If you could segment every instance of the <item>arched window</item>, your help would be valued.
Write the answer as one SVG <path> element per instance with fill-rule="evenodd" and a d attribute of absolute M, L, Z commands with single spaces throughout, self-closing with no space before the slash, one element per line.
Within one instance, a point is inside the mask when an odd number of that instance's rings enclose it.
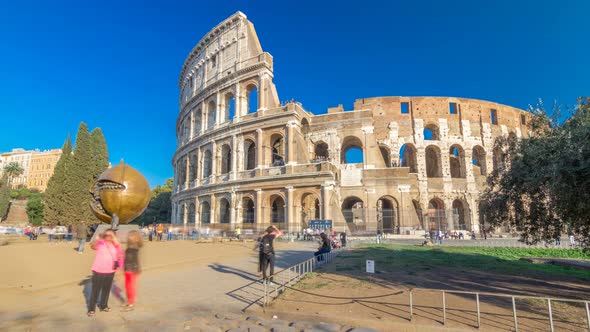
<path fill-rule="evenodd" d="M 231 170 L 231 163 L 232 153 L 231 148 L 228 144 L 224 144 L 226 145 L 223 145 L 221 150 L 222 158 L 221 170 L 221 174 L 226 174 L 230 172 Z"/>
<path fill-rule="evenodd" d="M 258 108 L 259 108 L 258 99 L 258 91 L 256 85 L 252 84 L 248 85 L 246 90 L 248 98 L 247 99 L 248 110 L 248 114 L 257 112 Z"/>
<path fill-rule="evenodd" d="M 193 118 L 193 137 L 195 137 L 199 135 L 201 131 L 202 111 L 199 107 L 194 113 Z"/>
<path fill-rule="evenodd" d="M 458 145 L 454 145 L 450 147 L 449 154 L 449 161 L 451 177 L 454 178 L 465 178 L 466 171 L 465 170 L 465 155 L 464 151 L 462 147 Z"/>
<path fill-rule="evenodd" d="M 364 163 L 363 154 L 363 147 L 362 143 L 360 139 L 354 136 L 348 136 L 343 140 L 341 150 L 341 163 L 344 164 L 360 163 Z"/>
<path fill-rule="evenodd" d="M 390 197 L 381 197 L 377 202 L 377 217 L 378 229 L 385 233 L 397 233 L 396 227 L 400 224 L 396 222 L 397 216 L 397 210 L 398 208 L 397 201 Z"/>
<path fill-rule="evenodd" d="M 274 223 L 284 223 L 285 221 L 285 213 L 284 209 L 285 207 L 285 203 L 282 197 L 277 195 L 278 196 L 274 196 L 271 200 L 271 222 Z"/>
<path fill-rule="evenodd" d="M 247 224 L 253 224 L 255 221 L 255 206 L 253 200 L 247 197 L 242 200 L 242 210 L 243 208 L 242 217 L 242 223 Z"/>
<path fill-rule="evenodd" d="M 207 128 L 209 129 L 214 128 L 215 124 L 216 114 L 216 106 L 214 102 L 212 101 L 210 101 L 208 105 L 207 116 Z"/>
<path fill-rule="evenodd" d="M 486 154 L 484 148 L 478 145 L 473 148 L 472 155 L 472 162 L 475 167 L 474 168 L 474 175 L 487 175 Z M 475 170 L 478 169 L 478 171 Z"/>
<path fill-rule="evenodd" d="M 442 177 L 441 153 L 439 148 L 431 145 L 427 147 L 425 151 L 426 165 L 427 177 L 437 178 Z"/>
<path fill-rule="evenodd" d="M 225 95 L 225 120 L 230 121 L 234 118 L 235 114 L 235 99 L 233 93 L 229 93 Z"/>
<path fill-rule="evenodd" d="M 465 210 L 464 205 L 462 201 L 458 199 L 457 199 L 452 202 L 453 217 L 453 225 L 455 229 L 464 230 L 466 230 L 466 225 Z"/>
<path fill-rule="evenodd" d="M 273 135 L 272 134 L 271 140 L 272 166 L 284 166 L 285 146 L 284 142 L 283 137 L 277 134 Z"/>
<path fill-rule="evenodd" d="M 180 211 L 179 212 L 179 223 L 184 223 L 184 221 L 185 211 L 184 211 L 186 204 L 182 203 L 184 204 L 180 204 L 179 207 Z"/>
<path fill-rule="evenodd" d="M 203 177 L 206 178 L 210 177 L 212 174 L 212 154 L 210 150 L 206 150 L 204 154 L 203 161 Z"/>
<path fill-rule="evenodd" d="M 184 157 L 183 157 L 179 160 L 177 165 L 179 173 L 179 177 L 178 179 L 180 184 L 185 184 L 187 180 L 186 164 L 187 160 L 186 156 Z"/>
<path fill-rule="evenodd" d="M 417 219 L 420 226 L 420 229 L 424 229 L 424 215 L 423 215 L 421 206 L 419 202 L 415 200 L 412 200 L 412 202 Z"/>
<path fill-rule="evenodd" d="M 410 173 L 418 173 L 417 166 L 417 155 L 416 148 L 411 144 L 404 144 L 400 149 L 400 161 L 401 167 L 410 167 Z"/>
<path fill-rule="evenodd" d="M 316 195 L 312 193 L 306 193 L 302 195 L 301 202 L 301 215 L 304 225 L 308 225 L 308 221 L 315 219 L 321 219 L 321 213 L 320 202 Z"/>
<path fill-rule="evenodd" d="M 195 214 L 196 212 L 195 205 L 194 203 L 190 203 L 188 209 L 188 218 L 187 223 L 195 223 Z"/>
<path fill-rule="evenodd" d="M 445 210 L 444 203 L 439 198 L 434 198 L 429 201 L 428 210 L 428 214 L 429 230 L 433 231 L 434 230 L 439 230 L 443 231 L 443 232 L 447 230 L 447 225 L 445 215 Z"/>
<path fill-rule="evenodd" d="M 365 220 L 364 215 L 363 202 L 360 198 L 353 196 L 346 198 L 343 202 L 341 211 L 347 223 L 356 223 L 354 224 L 364 223 Z"/>
<path fill-rule="evenodd" d="M 189 180 L 190 182 L 194 182 L 197 178 L 198 162 L 197 157 L 197 153 L 198 152 L 194 151 L 189 154 Z"/>
<path fill-rule="evenodd" d="M 227 199 L 223 198 L 221 198 L 219 202 L 219 222 L 223 224 L 229 224 L 231 220 L 230 208 L 230 204 Z"/>
<path fill-rule="evenodd" d="M 392 166 L 391 163 L 390 150 L 387 148 L 383 146 L 380 146 L 380 151 L 386 168 L 387 166 L 388 168 Z"/>
<path fill-rule="evenodd" d="M 314 155 L 315 153 L 315 160 L 316 162 L 323 161 L 327 161 L 329 157 L 328 145 L 324 142 L 319 142 L 315 144 Z"/>
<path fill-rule="evenodd" d="M 211 210 L 209 202 L 208 202 L 204 201 L 206 202 L 201 203 L 201 223 L 204 224 L 210 224 L 211 222 L 211 218 L 210 220 L 211 214 Z"/>
<path fill-rule="evenodd" d="M 424 127 L 424 132 L 423 130 L 425 140 L 440 140 L 440 134 L 438 126 L 434 124 L 428 124 L 428 125 Z"/>
<path fill-rule="evenodd" d="M 255 168 L 256 166 L 256 146 L 254 142 L 250 140 L 246 140 L 244 144 L 244 166 L 245 170 L 251 170 Z"/>

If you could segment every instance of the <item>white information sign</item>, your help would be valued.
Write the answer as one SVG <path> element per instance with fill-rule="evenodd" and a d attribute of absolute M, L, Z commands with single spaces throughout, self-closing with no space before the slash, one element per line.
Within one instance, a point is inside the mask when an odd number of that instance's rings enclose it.
<path fill-rule="evenodd" d="M 374 260 L 366 260 L 366 272 L 369 273 L 375 273 L 375 267 Z"/>

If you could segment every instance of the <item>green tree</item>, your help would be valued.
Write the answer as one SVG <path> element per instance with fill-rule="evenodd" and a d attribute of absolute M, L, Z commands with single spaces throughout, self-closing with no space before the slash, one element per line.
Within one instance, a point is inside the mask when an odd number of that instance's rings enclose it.
<path fill-rule="evenodd" d="M 8 184 L 10 185 L 15 177 L 17 177 L 24 173 L 24 169 L 21 167 L 19 163 L 15 162 L 11 162 L 4 167 L 4 173 L 7 175 L 8 179 Z"/>
<path fill-rule="evenodd" d="M 103 172 L 108 168 L 109 164 L 109 156 L 106 141 L 101 128 L 94 128 L 91 133 L 92 144 L 93 154 L 93 164 L 94 170 L 92 174 L 95 181 L 100 175 Z"/>
<path fill-rule="evenodd" d="M 45 204 L 44 223 L 50 225 L 65 224 L 67 221 L 67 215 L 68 207 L 65 199 L 68 194 L 65 190 L 65 185 L 72 156 L 72 147 L 70 134 L 68 136 L 62 148 L 62 153 L 54 169 L 54 172 L 48 182 L 44 198 Z"/>
<path fill-rule="evenodd" d="M 94 150 L 91 137 L 86 124 L 82 122 L 78 129 L 74 151 L 69 167 L 67 169 L 67 176 L 65 180 L 65 200 L 67 208 L 67 220 L 61 225 L 66 225 L 90 222 L 96 220 L 89 207 L 91 196 L 89 191 L 94 180 L 94 174 L 96 170 L 93 154 Z"/>
<path fill-rule="evenodd" d="M 513 137 L 501 138 L 496 141 L 495 148 L 504 151 L 503 166 L 493 171 L 488 178 L 488 188 L 482 196 L 482 211 L 491 225 L 498 226 L 507 222 L 518 232 L 526 243 L 532 244 L 542 241 L 552 242 L 566 231 L 578 237 L 583 247 L 590 248 L 590 165 L 590 99 L 580 99 L 579 104 L 573 109 L 571 117 L 561 122 L 551 118 L 542 107 L 532 110 L 536 115 L 529 124 L 530 136 L 519 140 Z"/>
<path fill-rule="evenodd" d="M 33 193 L 29 198 L 26 208 L 27 213 L 30 223 L 34 225 L 41 225 L 43 221 L 44 209 L 44 204 L 42 198 L 42 194 L 38 193 Z"/>
<path fill-rule="evenodd" d="M 8 183 L 8 178 L 7 174 L 4 174 L 0 179 L 0 221 L 6 218 L 10 204 L 10 202 L 11 196 L 10 198 L 11 190 L 10 186 Z"/>
<path fill-rule="evenodd" d="M 152 189 L 152 197 L 148 206 L 142 215 L 136 219 L 133 223 L 143 225 L 149 224 L 155 222 L 169 222 L 171 218 L 172 207 L 171 204 L 171 197 L 173 186 L 173 178 L 166 179 L 165 185 L 159 185 Z"/>

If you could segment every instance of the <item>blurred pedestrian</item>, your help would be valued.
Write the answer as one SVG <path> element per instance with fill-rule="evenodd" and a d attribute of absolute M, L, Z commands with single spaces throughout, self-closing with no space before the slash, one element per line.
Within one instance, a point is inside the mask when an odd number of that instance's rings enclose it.
<path fill-rule="evenodd" d="M 320 246 L 316 252 L 315 251 L 314 256 L 316 256 L 317 261 L 321 261 L 323 260 L 323 256 L 322 255 L 330 252 L 331 250 L 330 242 L 327 235 L 326 234 L 322 232 L 320 235 Z"/>
<path fill-rule="evenodd" d="M 235 231 L 236 237 L 239 242 L 241 235 L 241 228 L 238 226 Z"/>
<path fill-rule="evenodd" d="M 130 231 L 128 235 L 127 244 L 127 248 L 125 252 L 124 268 L 125 274 L 125 285 L 127 297 L 127 303 L 124 309 L 126 311 L 133 310 L 136 296 L 136 286 L 137 278 L 141 271 L 139 256 L 139 251 L 143 244 L 141 235 L 136 231 Z"/>
<path fill-rule="evenodd" d="M 160 223 L 157 227 L 156 229 L 157 233 L 157 239 L 158 241 L 162 241 L 162 237 L 164 229 L 164 228 L 163 224 Z"/>
<path fill-rule="evenodd" d="M 340 234 L 340 242 L 342 247 L 346 247 L 347 240 L 346 238 L 346 234 L 347 233 L 343 232 L 341 233 Z"/>
<path fill-rule="evenodd" d="M 111 308 L 107 306 L 115 272 L 121 268 L 123 257 L 123 253 L 118 240 L 113 230 L 109 229 L 99 236 L 99 238 L 91 244 L 91 248 L 97 252 L 92 267 L 92 289 L 88 307 L 87 316 L 94 317 L 98 298 L 100 293 L 100 302 L 98 305 L 99 309 L 104 312 L 110 312 Z"/>
<path fill-rule="evenodd" d="M 81 254 L 84 252 L 86 242 L 88 233 L 86 225 L 82 223 L 81 223 L 77 225 L 76 230 L 76 238 L 78 242 L 78 253 Z"/>
<path fill-rule="evenodd" d="M 70 243 L 72 242 L 73 234 L 73 229 L 72 225 L 68 225 L 67 230 L 67 242 Z"/>

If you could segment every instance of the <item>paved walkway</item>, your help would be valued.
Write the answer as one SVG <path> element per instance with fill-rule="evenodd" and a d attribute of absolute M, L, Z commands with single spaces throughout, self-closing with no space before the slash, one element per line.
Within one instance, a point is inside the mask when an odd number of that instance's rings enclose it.
<path fill-rule="evenodd" d="M 297 327 L 291 326 L 294 322 L 248 316 L 241 311 L 249 307 L 262 296 L 260 284 L 256 282 L 257 253 L 252 251 L 251 255 L 218 260 L 206 265 L 187 264 L 148 271 L 140 276 L 138 288 L 138 301 L 136 310 L 128 313 L 121 312 L 119 308 L 124 302 L 124 285 L 122 275 L 117 275 L 109 303 L 114 311 L 110 313 L 98 312 L 95 318 L 86 318 L 85 301 L 90 291 L 90 283 L 85 280 L 78 285 L 69 285 L 32 292 L 24 298 L 17 299 L 10 312 L 0 312 L 0 331 L 28 330 L 26 331 L 52 331 L 56 330 L 73 331 L 172 331 L 185 330 L 208 331 L 284 331 L 303 331 L 303 325 Z M 314 243 L 303 243 L 284 251 L 278 252 L 277 270 L 284 268 L 310 257 L 315 247 Z M 315 323 L 307 322 L 307 330 L 324 331 L 345 331 L 351 328 L 333 325 L 328 329 L 318 329 Z"/>

